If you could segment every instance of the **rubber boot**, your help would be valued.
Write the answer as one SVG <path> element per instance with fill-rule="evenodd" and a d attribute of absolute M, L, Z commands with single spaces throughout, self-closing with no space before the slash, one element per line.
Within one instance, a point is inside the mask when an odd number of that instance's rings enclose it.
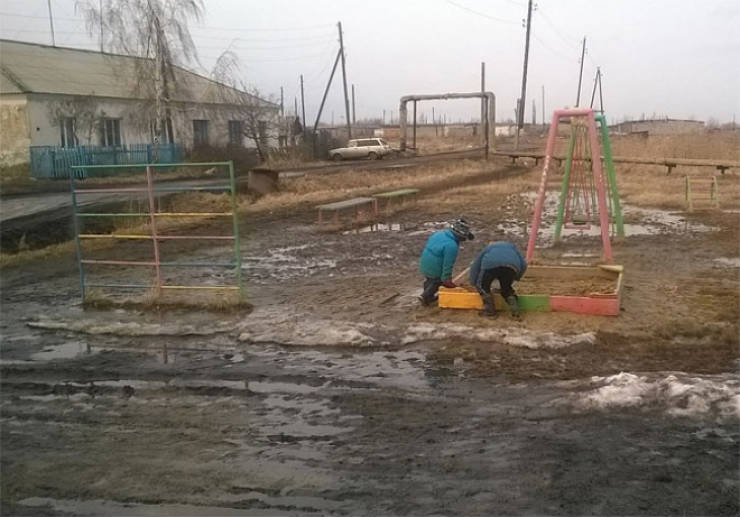
<path fill-rule="evenodd" d="M 511 310 L 512 316 L 516 319 L 521 319 L 518 303 L 518 299 L 516 295 L 510 295 L 505 300 L 509 306 Z"/>
<path fill-rule="evenodd" d="M 496 317 L 497 314 L 496 311 L 492 296 L 491 294 L 480 294 L 483 302 L 483 309 L 479 313 L 479 315 L 489 317 Z"/>

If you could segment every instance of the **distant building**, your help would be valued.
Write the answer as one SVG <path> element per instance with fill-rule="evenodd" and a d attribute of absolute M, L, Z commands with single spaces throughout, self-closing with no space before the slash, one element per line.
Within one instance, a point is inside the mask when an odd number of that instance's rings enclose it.
<path fill-rule="evenodd" d="M 0 164 L 7 165 L 30 161 L 30 148 L 51 147 L 58 148 L 95 147 L 118 149 L 133 145 L 151 144 L 154 138 L 153 123 L 155 116 L 153 95 L 145 93 L 145 87 L 137 82 L 137 67 L 147 60 L 141 58 L 8 40 L 0 40 Z M 162 139 L 163 143 L 179 144 L 186 149 L 206 145 L 219 147 L 228 145 L 253 146 L 253 142 L 244 137 L 244 107 L 247 101 L 260 106 L 259 111 L 264 120 L 259 121 L 261 143 L 276 148 L 279 106 L 178 67 L 171 90 L 170 112 Z"/>
<path fill-rule="evenodd" d="M 611 132 L 627 134 L 633 133 L 661 135 L 662 134 L 672 134 L 700 132 L 705 130 L 705 123 L 702 121 L 670 119 L 662 119 L 631 121 L 627 121 L 609 126 Z"/>

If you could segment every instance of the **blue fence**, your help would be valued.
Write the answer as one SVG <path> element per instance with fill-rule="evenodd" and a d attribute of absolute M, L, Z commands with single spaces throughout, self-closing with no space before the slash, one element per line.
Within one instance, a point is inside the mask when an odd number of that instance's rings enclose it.
<path fill-rule="evenodd" d="M 120 165 L 152 163 L 154 158 L 153 144 L 133 144 L 121 146 L 111 147 L 89 146 L 80 146 L 72 148 L 65 148 L 53 146 L 30 146 L 30 158 L 31 174 L 34 178 L 55 179 L 68 179 L 72 171 L 71 166 L 92 165 Z M 160 144 L 157 162 L 162 163 L 173 163 L 181 161 L 182 149 L 179 144 Z M 111 170 L 99 169 L 95 170 L 94 176 L 126 173 L 126 169 L 116 168 Z M 91 176 L 91 172 L 79 169 L 74 171 L 74 176 L 80 179 Z"/>

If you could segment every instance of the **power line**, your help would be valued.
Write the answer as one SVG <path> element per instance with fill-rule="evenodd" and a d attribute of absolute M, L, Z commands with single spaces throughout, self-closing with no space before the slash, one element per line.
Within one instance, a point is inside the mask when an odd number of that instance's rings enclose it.
<path fill-rule="evenodd" d="M 329 24 L 322 24 L 309 26 L 284 28 L 244 28 L 222 27 L 204 26 L 202 25 L 190 27 L 190 30 L 217 30 L 224 31 L 247 32 L 277 32 L 300 31 L 306 31 L 329 28 L 334 26 Z M 5 12 L 0 11 L 0 16 L 4 16 L 31 19 L 40 19 L 47 20 L 48 16 L 29 15 Z M 55 17 L 56 20 L 69 21 L 74 21 L 85 22 L 80 18 Z"/>
<path fill-rule="evenodd" d="M 467 7 L 459 4 L 451 0 L 446 0 L 446 2 L 460 9 L 464 10 L 481 17 L 494 21 L 503 23 L 516 24 L 520 23 L 518 21 L 508 20 L 491 16 L 487 14 Z"/>
<path fill-rule="evenodd" d="M 542 18 L 555 33 L 563 42 L 574 50 L 578 49 L 578 45 L 575 40 L 571 40 L 567 37 L 560 31 L 543 11 L 540 5 L 538 11 Z"/>

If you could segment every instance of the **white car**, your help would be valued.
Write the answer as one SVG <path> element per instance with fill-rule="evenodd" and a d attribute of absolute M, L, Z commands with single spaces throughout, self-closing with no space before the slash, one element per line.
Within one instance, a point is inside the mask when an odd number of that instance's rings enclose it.
<path fill-rule="evenodd" d="M 383 138 L 369 138 L 365 139 L 349 140 L 347 147 L 333 149 L 329 151 L 329 159 L 339 161 L 346 159 L 360 158 L 379 159 L 393 152 L 390 146 Z"/>

